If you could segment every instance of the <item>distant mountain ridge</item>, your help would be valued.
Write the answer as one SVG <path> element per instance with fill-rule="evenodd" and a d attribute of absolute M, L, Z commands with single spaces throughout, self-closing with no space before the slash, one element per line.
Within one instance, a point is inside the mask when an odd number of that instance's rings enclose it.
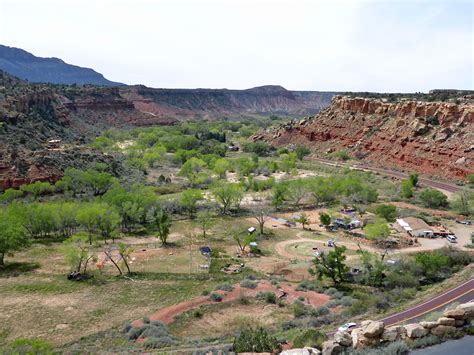
<path fill-rule="evenodd" d="M 58 58 L 48 58 L 38 57 L 22 49 L 0 45 L 0 69 L 21 79 L 31 82 L 37 82 L 59 84 L 74 84 L 83 85 L 88 84 L 106 86 L 120 86 L 124 84 L 107 80 L 102 74 L 98 73 L 92 69 L 69 64 Z"/>

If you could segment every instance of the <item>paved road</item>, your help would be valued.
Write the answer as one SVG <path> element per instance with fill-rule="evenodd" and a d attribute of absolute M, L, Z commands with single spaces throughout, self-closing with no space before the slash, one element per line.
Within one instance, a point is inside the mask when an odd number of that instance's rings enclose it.
<path fill-rule="evenodd" d="M 421 177 L 420 176 L 419 180 L 419 184 L 430 187 L 440 189 L 445 191 L 454 193 L 460 191 L 462 188 L 456 185 L 437 181 Z M 357 169 L 368 171 L 377 172 L 384 175 L 401 179 L 408 178 L 409 174 L 397 171 L 386 169 L 371 167 L 365 164 L 356 165 Z M 334 166 L 353 167 L 349 164 L 340 163 L 325 159 L 319 158 L 309 158 L 324 164 Z"/>
<path fill-rule="evenodd" d="M 433 311 L 442 310 L 447 305 L 453 302 L 465 303 L 470 301 L 474 301 L 474 278 L 471 279 L 455 287 L 450 289 L 439 295 L 429 300 L 403 311 L 381 319 L 384 323 L 386 327 L 400 323 L 413 323 L 420 320 L 424 315 Z M 332 337 L 336 332 L 331 332 L 327 334 Z"/>
<path fill-rule="evenodd" d="M 444 293 L 411 308 L 382 319 L 386 326 L 392 325 L 404 322 L 414 322 L 418 320 L 427 313 L 438 310 L 443 309 L 446 305 L 455 301 L 462 303 L 468 302 L 474 299 L 474 278 L 471 279 L 455 287 L 444 292 Z"/>

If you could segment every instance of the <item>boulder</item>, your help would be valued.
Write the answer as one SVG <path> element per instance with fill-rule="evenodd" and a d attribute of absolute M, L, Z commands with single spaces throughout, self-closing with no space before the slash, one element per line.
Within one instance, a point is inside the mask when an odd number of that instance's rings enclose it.
<path fill-rule="evenodd" d="M 439 325 L 440 324 L 436 321 L 423 321 L 419 323 L 422 326 L 427 329 L 431 329 Z"/>
<path fill-rule="evenodd" d="M 455 326 L 457 327 L 461 327 L 465 325 L 465 320 L 461 319 L 456 319 L 455 322 Z"/>
<path fill-rule="evenodd" d="M 454 309 L 450 309 L 443 312 L 443 316 L 445 317 L 452 318 L 456 319 L 461 320 L 465 319 L 466 313 L 464 309 L 460 308 L 456 308 Z"/>
<path fill-rule="evenodd" d="M 342 354 L 343 350 L 344 352 L 344 347 L 337 343 L 337 342 L 333 340 L 329 340 L 325 342 L 324 342 L 322 346 L 322 355 L 337 355 Z"/>
<path fill-rule="evenodd" d="M 285 350 L 280 353 L 282 355 L 310 355 L 321 354 L 321 351 L 315 348 L 309 347 L 304 347 L 306 348 L 299 349 L 295 349 Z"/>
<path fill-rule="evenodd" d="M 350 334 L 346 331 L 340 332 L 342 331 L 338 331 L 334 336 L 334 341 L 343 346 L 347 347 L 352 345 L 352 338 Z"/>
<path fill-rule="evenodd" d="M 419 324 L 415 323 L 416 324 L 409 324 L 404 326 L 405 330 L 406 328 L 407 336 L 412 339 L 416 338 L 420 338 L 428 334 L 428 330 Z"/>
<path fill-rule="evenodd" d="M 451 334 L 455 332 L 456 331 L 456 327 L 452 326 L 440 325 L 430 330 L 431 334 L 442 337 L 443 336 Z"/>
<path fill-rule="evenodd" d="M 382 334 L 381 339 L 384 341 L 392 342 L 395 341 L 400 338 L 401 334 L 401 330 L 404 329 L 402 326 L 396 326 L 393 326 L 385 328 Z"/>
<path fill-rule="evenodd" d="M 461 165 L 465 165 L 466 163 L 466 157 L 462 157 L 458 159 L 455 162 L 455 164 Z"/>
<path fill-rule="evenodd" d="M 377 345 L 380 343 L 380 339 L 378 337 L 376 338 L 370 338 L 363 336 L 363 331 L 360 327 L 359 329 L 354 329 L 351 334 L 352 340 L 352 346 L 355 348 L 359 348 L 363 346 L 368 346 Z"/>
<path fill-rule="evenodd" d="M 469 319 L 470 320 L 474 319 L 474 302 L 467 302 L 469 303 L 462 304 L 457 307 L 458 308 L 463 309 L 465 313 L 465 319 Z"/>
<path fill-rule="evenodd" d="M 369 321 L 365 322 L 362 322 L 362 326 L 361 328 L 364 336 L 370 338 L 378 337 L 379 336 L 383 333 L 384 329 L 384 323 L 381 321 Z"/>
<path fill-rule="evenodd" d="M 455 319 L 446 317 L 440 317 L 437 322 L 441 325 L 450 326 L 455 326 Z"/>

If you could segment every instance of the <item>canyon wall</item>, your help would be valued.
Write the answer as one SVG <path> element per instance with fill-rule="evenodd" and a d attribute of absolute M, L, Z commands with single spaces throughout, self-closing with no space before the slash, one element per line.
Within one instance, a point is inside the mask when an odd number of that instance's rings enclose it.
<path fill-rule="evenodd" d="M 474 172 L 474 106 L 472 97 L 466 97 L 455 102 L 429 102 L 403 101 L 396 103 L 389 103 L 379 99 L 353 98 L 342 96 L 335 96 L 328 107 L 315 116 L 299 120 L 293 120 L 277 127 L 269 129 L 253 137 L 256 140 L 264 140 L 276 147 L 294 144 L 304 144 L 311 148 L 317 155 L 322 156 L 334 151 L 345 150 L 354 158 L 367 160 L 374 166 L 420 172 L 429 175 L 453 179 L 462 179 L 468 174 Z"/>

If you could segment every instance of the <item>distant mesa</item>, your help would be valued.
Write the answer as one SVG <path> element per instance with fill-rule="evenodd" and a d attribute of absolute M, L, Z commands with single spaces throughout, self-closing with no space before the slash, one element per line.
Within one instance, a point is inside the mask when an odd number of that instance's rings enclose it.
<path fill-rule="evenodd" d="M 92 69 L 69 64 L 58 58 L 46 58 L 38 57 L 22 49 L 0 45 L 0 69 L 23 80 L 27 80 L 34 83 L 71 84 L 83 85 L 88 84 L 106 86 L 122 86 L 124 84 L 107 80 L 102 74 L 98 73 Z"/>

